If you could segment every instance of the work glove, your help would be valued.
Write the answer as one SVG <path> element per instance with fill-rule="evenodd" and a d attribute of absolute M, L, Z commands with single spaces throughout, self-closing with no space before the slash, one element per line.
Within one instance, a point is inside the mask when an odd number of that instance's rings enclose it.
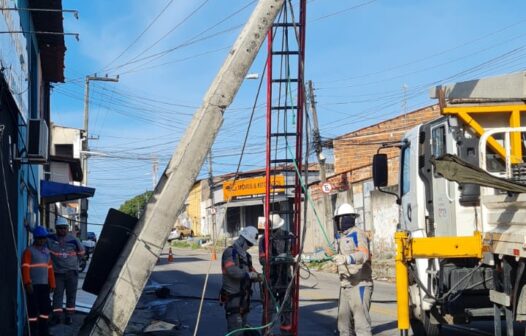
<path fill-rule="evenodd" d="M 325 247 L 325 249 L 324 250 L 326 255 L 330 257 L 334 256 L 335 254 L 335 253 L 333 249 L 329 247 Z"/>
<path fill-rule="evenodd" d="M 343 265 L 347 265 L 356 264 L 356 262 L 352 255 L 347 256 L 339 254 L 338 254 L 334 256 L 333 255 L 333 260 L 338 266 Z"/>
<path fill-rule="evenodd" d="M 251 281 L 257 282 L 261 282 L 262 280 L 262 278 L 260 274 L 256 272 L 249 272 L 249 277 Z"/>
<path fill-rule="evenodd" d="M 33 287 L 31 283 L 29 283 L 25 285 L 26 294 L 30 295 L 33 294 L 34 290 L 33 291 Z"/>
<path fill-rule="evenodd" d="M 50 287 L 49 290 L 50 293 L 53 293 L 55 290 L 55 288 Z"/>

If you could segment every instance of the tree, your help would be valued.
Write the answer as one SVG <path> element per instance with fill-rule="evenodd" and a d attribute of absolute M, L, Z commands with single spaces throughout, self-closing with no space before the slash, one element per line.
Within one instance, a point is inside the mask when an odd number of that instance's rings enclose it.
<path fill-rule="evenodd" d="M 144 209 L 149 199 L 153 193 L 152 191 L 148 191 L 136 196 L 131 199 L 126 201 L 120 206 L 119 211 L 123 212 L 131 216 L 138 218 Z"/>

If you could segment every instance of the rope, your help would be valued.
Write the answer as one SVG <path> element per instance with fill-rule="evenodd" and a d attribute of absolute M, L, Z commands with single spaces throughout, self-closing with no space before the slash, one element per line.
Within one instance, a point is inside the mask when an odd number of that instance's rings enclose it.
<path fill-rule="evenodd" d="M 229 336 L 234 335 L 239 332 L 246 331 L 256 331 L 264 329 L 270 327 L 275 322 L 271 322 L 267 324 L 262 326 L 254 327 L 246 327 L 234 330 L 226 334 L 225 336 Z"/>
<path fill-rule="evenodd" d="M 209 277 L 209 275 L 212 263 L 212 259 L 210 259 L 209 262 L 208 269 L 206 274 L 205 281 L 203 287 L 202 294 L 199 307 L 198 314 L 193 336 L 197 336 L 200 320 L 201 317 L 203 304 L 206 292 L 207 285 Z M 215 248 L 215 242 L 214 244 L 214 250 Z"/>

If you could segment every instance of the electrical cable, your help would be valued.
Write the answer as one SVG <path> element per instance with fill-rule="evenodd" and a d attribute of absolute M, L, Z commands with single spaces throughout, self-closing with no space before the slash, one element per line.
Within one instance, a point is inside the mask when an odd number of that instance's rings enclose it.
<path fill-rule="evenodd" d="M 488 38 L 511 28 L 517 26 L 526 22 L 526 19 L 522 19 L 518 21 L 494 31 L 481 35 L 478 37 L 461 43 L 454 46 L 426 56 L 422 58 L 412 60 L 408 62 L 400 64 L 384 69 L 360 75 L 340 79 L 325 81 L 320 81 L 321 83 L 330 82 L 335 82 L 350 81 L 356 79 L 360 79 L 388 72 L 409 66 L 413 67 L 416 63 L 420 63 L 428 60 L 445 54 L 451 51 L 458 51 L 459 49 Z M 493 47 L 496 45 L 492 45 Z"/>
<path fill-rule="evenodd" d="M 247 143 L 252 123 L 260 93 L 262 86 L 264 76 L 261 76 L 258 86 L 255 99 L 253 105 L 252 111 L 250 116 L 248 125 L 245 134 L 242 147 L 241 150 L 241 154 L 239 155 L 239 159 L 233 181 L 235 182 L 236 181 L 239 174 L 240 168 Z M 264 66 L 262 72 L 263 74 L 265 71 L 267 66 L 267 62 L 264 62 Z"/>
<path fill-rule="evenodd" d="M 131 61 L 135 60 L 141 56 L 149 50 L 151 50 L 159 43 L 174 31 L 182 25 L 192 17 L 201 9 L 207 4 L 209 0 L 205 0 L 200 3 L 198 7 L 196 8 L 186 16 L 180 21 L 172 28 L 152 44 L 151 44 L 141 52 L 133 58 L 132 57 Z"/>
<path fill-rule="evenodd" d="M 153 25 L 166 11 L 172 4 L 175 0 L 169 0 L 169 1 L 162 9 L 157 15 L 147 26 L 126 48 L 117 56 L 104 67 L 101 71 L 101 72 L 105 70 L 111 65 L 118 59 L 124 55 L 131 47 L 135 45 L 138 41 Z"/>
<path fill-rule="evenodd" d="M 364 2 L 335 12 L 325 15 L 312 19 L 311 22 L 315 22 L 331 17 L 342 14 L 347 12 L 361 7 L 366 6 L 373 3 L 377 1 L 378 0 L 369 0 L 371 1 Z"/>
<path fill-rule="evenodd" d="M 250 6 L 255 1 L 251 1 L 251 2 L 240 9 L 236 11 L 220 21 L 208 28 L 195 35 L 191 38 L 182 43 L 168 49 L 140 58 L 135 58 L 125 63 L 111 69 L 115 71 L 123 68 L 129 65 L 134 64 L 145 61 L 147 61 L 141 65 L 144 65 L 163 57 L 177 50 L 215 37 L 222 34 L 230 32 L 239 28 L 244 25 L 237 25 L 218 32 L 207 35 L 203 35 L 207 32 L 213 29 Z"/>
<path fill-rule="evenodd" d="M 197 336 L 197 334 L 201 317 L 202 309 L 206 293 L 206 290 L 210 272 L 211 267 L 212 263 L 212 258 L 210 258 L 208 266 L 208 269 L 206 273 L 205 281 L 203 287 L 201 299 L 200 301 L 196 323 L 194 331 L 193 336 Z M 214 244 L 215 246 L 215 241 Z"/>

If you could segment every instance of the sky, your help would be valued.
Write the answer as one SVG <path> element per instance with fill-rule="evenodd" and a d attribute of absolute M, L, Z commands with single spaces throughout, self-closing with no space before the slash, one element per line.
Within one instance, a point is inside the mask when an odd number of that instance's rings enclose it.
<path fill-rule="evenodd" d="M 159 161 L 158 177 L 162 172 L 189 122 L 256 2 L 248 0 L 93 0 L 79 2 L 63 1 L 64 8 L 79 10 L 79 19 L 64 13 L 64 32 L 80 33 L 80 41 L 66 36 L 66 82 L 55 85 L 52 95 L 52 121 L 59 125 L 83 128 L 84 79 L 86 75 L 119 76 L 118 83 L 91 81 L 90 86 L 90 137 L 90 151 L 98 153 L 89 159 L 88 184 L 97 190 L 89 208 L 89 230 L 98 232 L 109 208 L 118 208 L 124 201 L 153 187 L 153 161 Z M 526 3 L 518 0 L 499 1 L 483 0 L 309 0 L 307 8 L 305 79 L 314 83 L 321 134 L 322 138 L 332 138 L 433 103 L 428 97 L 429 88 L 436 85 L 520 71 L 526 67 Z M 259 80 L 245 80 L 231 107 L 225 113 L 225 120 L 213 148 L 213 172 L 217 175 L 236 171 L 259 84 Z M 265 94 L 264 89 L 257 102 L 241 167 L 244 171 L 265 166 Z M 263 47 L 249 72 L 262 74 L 267 54 Z M 200 177 L 205 177 L 208 169 L 203 169 Z"/>

